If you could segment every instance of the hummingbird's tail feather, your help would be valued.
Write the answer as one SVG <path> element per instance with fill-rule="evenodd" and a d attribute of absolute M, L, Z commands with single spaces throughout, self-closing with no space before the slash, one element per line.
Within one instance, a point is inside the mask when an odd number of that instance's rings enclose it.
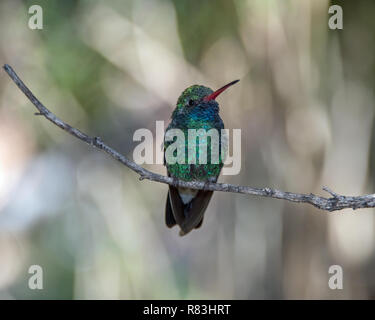
<path fill-rule="evenodd" d="M 204 215 L 201 220 L 195 227 L 195 229 L 197 229 L 201 227 L 204 219 Z"/>
<path fill-rule="evenodd" d="M 174 217 L 170 201 L 169 196 L 169 192 L 168 192 L 166 201 L 165 216 L 165 222 L 168 228 L 170 228 L 176 225 L 176 221 Z"/>
<path fill-rule="evenodd" d="M 173 218 L 176 224 L 177 223 L 180 227 L 185 219 L 185 215 L 184 213 L 185 209 L 185 206 L 179 194 L 178 189 L 172 186 L 169 186 L 168 198 L 170 208 L 171 208 Z M 167 211 L 168 207 L 168 203 L 167 202 L 166 211 L 166 222 L 167 220 L 167 216 L 168 212 Z"/>
<path fill-rule="evenodd" d="M 168 228 L 171 228 L 176 225 L 176 221 L 174 217 L 171 205 L 169 198 L 169 194 L 167 194 L 166 204 L 165 213 L 165 222 Z M 203 220 L 204 217 L 203 216 L 201 220 L 195 227 L 196 229 L 201 227 Z"/>
<path fill-rule="evenodd" d="M 213 194 L 213 191 L 206 191 L 200 190 L 197 194 L 185 208 L 185 218 L 182 224 L 180 225 L 181 229 L 180 235 L 184 235 L 188 233 L 195 228 L 199 228 L 202 225 L 204 214 L 208 205 Z"/>
<path fill-rule="evenodd" d="M 204 213 L 212 196 L 213 192 L 200 190 L 194 198 L 188 203 L 184 204 L 179 193 L 178 189 L 172 186 L 169 186 L 169 190 L 166 202 L 165 215 L 165 222 L 168 227 L 172 227 L 177 224 L 181 228 L 180 235 L 185 235 L 195 228 L 198 228 L 202 225 Z"/>

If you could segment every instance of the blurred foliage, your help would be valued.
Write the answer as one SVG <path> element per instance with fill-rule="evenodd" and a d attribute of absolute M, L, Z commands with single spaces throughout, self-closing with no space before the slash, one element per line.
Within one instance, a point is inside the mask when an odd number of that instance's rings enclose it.
<path fill-rule="evenodd" d="M 368 1 L 287 0 L 220 0 L 210 1 L 126 0 L 35 1 L 3 0 L 0 4 L 0 62 L 10 64 L 42 102 L 65 121 L 92 135 L 100 136 L 109 144 L 130 157 L 136 144 L 132 139 L 135 130 L 145 127 L 155 132 L 155 120 L 163 120 L 167 126 L 176 99 L 186 86 L 197 83 L 216 88 L 239 77 L 242 81 L 219 98 L 221 113 L 227 128 L 242 128 L 242 169 L 240 175 L 220 177 L 222 181 L 259 187 L 267 186 L 298 192 L 322 193 L 323 184 L 342 194 L 374 193 L 375 164 L 374 94 L 375 76 L 375 3 Z M 0 173 L 0 299 L 73 299 L 100 298 L 128 299 L 271 298 L 374 298 L 375 239 L 373 210 L 347 211 L 333 215 L 326 215 L 309 206 L 231 194 L 214 194 L 202 227 L 182 239 L 175 229 L 167 229 L 164 224 L 166 186 L 146 181 L 139 182 L 136 175 L 111 159 L 76 140 L 39 117 L 34 117 L 31 104 L 2 71 L 0 79 L 0 136 Z M 334 264 L 342 265 L 344 272 L 344 290 L 328 289 L 328 267 Z M 340 4 L 344 12 L 344 30 L 328 29 L 328 6 Z M 44 290 L 28 289 L 29 265 L 41 265 L 44 273 Z M 30 30 L 28 8 L 36 3 L 43 7 L 44 30 Z M 163 166 L 153 165 L 146 168 L 164 174 Z"/>

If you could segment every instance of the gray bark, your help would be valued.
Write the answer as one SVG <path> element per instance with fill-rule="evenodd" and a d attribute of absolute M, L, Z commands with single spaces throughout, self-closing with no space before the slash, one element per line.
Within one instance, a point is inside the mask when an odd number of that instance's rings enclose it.
<path fill-rule="evenodd" d="M 340 195 L 325 187 L 322 188 L 332 196 L 330 198 L 322 197 L 311 193 L 307 194 L 292 193 L 270 188 L 256 188 L 223 183 L 214 183 L 194 181 L 188 182 L 157 174 L 143 168 L 135 163 L 106 144 L 98 137 L 91 137 L 61 120 L 45 107 L 34 95 L 17 75 L 11 67 L 7 64 L 2 67 L 19 88 L 39 111 L 34 114 L 43 116 L 57 126 L 79 139 L 94 147 L 103 151 L 124 165 L 138 174 L 140 180 L 145 179 L 170 185 L 177 187 L 183 187 L 202 190 L 206 190 L 227 192 L 244 194 L 285 200 L 300 203 L 306 203 L 314 206 L 319 209 L 327 211 L 334 211 L 349 208 L 353 209 L 366 208 L 371 208 L 375 207 L 375 194 L 359 196 L 348 196 Z"/>

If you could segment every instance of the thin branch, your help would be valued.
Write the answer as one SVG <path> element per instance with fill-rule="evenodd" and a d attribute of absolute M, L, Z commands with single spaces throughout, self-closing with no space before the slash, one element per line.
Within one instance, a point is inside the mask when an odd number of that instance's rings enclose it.
<path fill-rule="evenodd" d="M 332 191 L 326 187 L 322 188 L 333 197 L 328 198 L 322 197 L 312 194 L 301 194 L 281 191 L 276 189 L 266 188 L 255 188 L 247 186 L 241 186 L 223 183 L 212 183 L 195 181 L 188 182 L 157 174 L 143 168 L 127 158 L 106 144 L 98 137 L 91 137 L 66 123 L 57 117 L 42 104 L 27 87 L 10 66 L 6 64 L 3 68 L 20 89 L 34 105 L 39 111 L 34 114 L 43 116 L 54 124 L 82 141 L 103 151 L 135 172 L 140 176 L 140 180 L 145 179 L 170 185 L 177 187 L 184 187 L 193 189 L 239 193 L 285 200 L 300 203 L 308 203 L 322 210 L 331 211 L 341 210 L 346 208 L 350 208 L 354 210 L 360 208 L 375 208 L 375 194 L 360 196 L 346 196 L 340 195 Z"/>

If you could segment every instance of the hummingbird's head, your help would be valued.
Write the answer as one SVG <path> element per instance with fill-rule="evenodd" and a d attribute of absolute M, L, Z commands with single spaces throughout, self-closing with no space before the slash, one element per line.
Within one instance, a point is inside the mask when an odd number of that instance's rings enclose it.
<path fill-rule="evenodd" d="M 173 114 L 183 112 L 188 112 L 198 105 L 202 106 L 219 106 L 215 100 L 217 96 L 229 87 L 238 82 L 240 80 L 235 80 L 215 91 L 207 87 L 200 85 L 193 85 L 184 90 L 178 99 L 177 103 L 176 108 Z"/>

